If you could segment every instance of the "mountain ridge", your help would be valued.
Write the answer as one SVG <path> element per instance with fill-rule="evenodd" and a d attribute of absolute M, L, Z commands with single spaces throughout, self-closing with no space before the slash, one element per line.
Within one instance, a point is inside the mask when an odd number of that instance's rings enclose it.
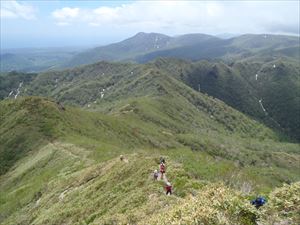
<path fill-rule="evenodd" d="M 198 60 L 205 59 L 214 59 L 221 58 L 224 60 L 238 60 L 251 57 L 261 52 L 277 49 L 282 49 L 277 54 L 290 57 L 300 58 L 296 52 L 292 56 L 288 54 L 289 48 L 299 47 L 299 37 L 279 35 L 275 35 L 263 34 L 259 35 L 249 34 L 242 35 L 228 39 L 221 39 L 217 37 L 205 34 L 198 33 L 181 35 L 172 37 L 157 33 L 148 33 L 140 32 L 132 37 L 120 42 L 106 46 L 93 49 L 88 52 L 80 54 L 74 57 L 75 62 L 70 62 L 68 66 L 78 65 L 77 59 L 85 60 L 79 64 L 87 64 L 102 60 L 123 61 L 135 61 L 140 63 L 144 63 L 152 60 L 158 57 L 178 57 L 184 59 Z M 114 56 L 116 50 L 118 53 L 118 57 Z M 264 60 L 268 60 L 265 52 Z M 121 51 L 125 49 L 129 50 L 129 52 Z M 93 60 L 89 60 L 90 56 L 92 56 Z M 138 47 L 142 43 L 144 44 L 140 47 Z M 161 41 L 157 43 L 158 40 L 162 40 Z"/>
<path fill-rule="evenodd" d="M 87 49 L 82 48 L 66 49 L 50 49 L 26 51 L 22 52 L 14 51 L 6 51 L 5 54 L 1 54 L 0 61 L 2 72 L 9 72 L 13 70 L 28 72 L 35 72 L 54 70 L 95 63 L 102 60 L 112 61 L 133 62 L 143 63 L 148 62 L 158 57 L 178 57 L 183 59 L 196 61 L 204 59 L 213 61 L 216 60 L 221 60 L 229 62 L 244 60 L 258 60 L 267 62 L 271 61 L 275 58 L 285 58 L 292 60 L 299 61 L 299 47 L 300 43 L 299 36 L 292 36 L 265 34 L 246 34 L 224 39 L 212 35 L 197 33 L 170 36 L 158 33 L 150 33 L 141 32 L 122 41 L 98 47 Z M 8 53 L 12 57 L 5 57 Z"/>
<path fill-rule="evenodd" d="M 96 107 L 100 104 L 107 104 L 120 98 L 121 94 L 125 96 L 130 95 L 134 87 L 132 81 L 136 79 L 143 74 L 151 72 L 151 74 L 159 73 L 163 75 L 167 74 L 164 78 L 173 77 L 199 92 L 199 87 L 201 92 L 219 99 L 234 108 L 271 127 L 289 135 L 294 138 L 299 139 L 297 135 L 299 130 L 297 116 L 299 109 L 299 104 L 297 104 L 297 97 L 299 90 L 299 76 L 296 76 L 300 69 L 296 63 L 284 60 L 279 60 L 267 63 L 257 62 L 237 62 L 233 64 L 228 64 L 221 62 L 212 62 L 206 61 L 192 62 L 176 59 L 165 59 L 161 58 L 147 64 L 117 63 L 102 62 L 90 65 L 62 71 L 42 73 L 33 76 L 21 89 L 21 95 L 39 95 L 47 97 L 52 97 L 62 102 L 87 107 Z M 24 74 L 20 75 L 19 79 L 17 74 L 14 77 L 10 75 L 6 75 L 8 82 L 11 76 L 14 86 L 6 87 L 2 98 L 9 95 L 11 91 L 14 91 L 23 80 Z M 146 86 L 135 92 L 140 95 L 145 95 Z M 155 92 L 155 85 L 151 85 L 151 90 Z M 275 90 L 280 90 L 280 94 L 276 92 Z M 287 113 L 286 108 L 290 109 Z M 160 79 L 158 75 L 156 79 Z M 273 96 L 280 95 L 275 98 Z"/>
<path fill-rule="evenodd" d="M 299 158 L 298 149 L 299 145 L 278 142 L 266 139 L 262 142 L 248 137 L 240 138 L 231 134 L 222 136 L 220 127 L 215 127 L 219 131 L 208 135 L 207 131 L 196 133 L 195 137 L 185 129 L 179 130 L 172 126 L 166 127 L 161 125 L 170 123 L 164 117 L 150 112 L 149 107 L 154 111 L 156 99 L 151 103 L 134 98 L 127 106 L 117 107 L 108 115 L 68 107 L 61 109 L 59 105 L 51 100 L 38 97 L 26 97 L 15 100 L 5 100 L 0 102 L 0 116 L 3 111 L 15 110 L 11 115 L 24 111 L 24 107 L 37 113 L 28 113 L 37 121 L 38 117 L 43 120 L 54 118 L 53 125 L 58 128 L 46 130 L 57 136 L 38 147 L 34 147 L 15 163 L 5 174 L 0 176 L 0 216 L 2 224 L 14 224 L 18 222 L 24 224 L 36 224 L 79 223 L 83 221 L 89 224 L 126 223 L 146 223 L 145 216 L 150 214 L 151 221 L 157 221 L 157 213 L 167 209 L 165 204 L 173 206 L 166 218 L 174 219 L 173 211 L 189 202 L 191 197 L 202 196 L 203 205 L 198 204 L 197 211 L 211 207 L 218 211 L 224 211 L 226 215 L 222 220 L 235 220 L 237 224 L 254 224 L 258 218 L 270 221 L 269 215 L 281 215 L 277 220 L 282 221 L 284 217 L 271 204 L 262 215 L 248 201 L 258 192 L 270 196 L 268 201 L 285 201 L 287 192 L 292 200 L 298 193 L 298 183 L 283 187 L 281 196 L 274 197 L 270 190 L 284 182 L 296 182 L 299 178 L 297 171 Z M 162 181 L 153 181 L 152 174 L 163 154 L 167 162 L 167 175 L 174 186 L 173 196 L 166 196 L 163 189 L 164 185 Z M 9 123 L 5 122 L 1 128 L 1 141 L 10 139 L 5 134 L 16 129 L 6 129 Z M 215 126 L 212 118 L 208 116 L 200 123 L 203 129 L 208 125 Z M 292 204 L 289 219 L 293 222 L 297 221 L 296 210 Z M 232 214 L 230 208 L 240 207 L 241 215 Z M 216 217 L 208 213 L 205 217 L 205 221 L 216 221 Z M 213 204 L 209 200 L 213 192 L 215 197 L 219 196 Z M 36 123 L 26 123 L 32 130 L 37 128 Z M 168 109 L 164 114 L 176 123 Z M 219 209 L 220 204 L 226 204 L 230 209 Z M 121 162 L 119 155 L 123 154 L 127 161 Z M 184 207 L 182 213 L 189 213 L 191 209 Z M 166 107 L 167 101 L 163 101 L 160 107 Z M 254 122 L 260 130 L 266 129 Z M 227 200 L 223 201 L 220 195 L 225 195 Z M 243 126 L 253 126 L 246 122 Z M 200 119 L 194 116 L 195 121 Z M 43 124 L 48 128 L 48 123 Z M 12 148 L 5 146 L 7 150 Z M 18 126 L 23 123 L 19 121 Z"/>

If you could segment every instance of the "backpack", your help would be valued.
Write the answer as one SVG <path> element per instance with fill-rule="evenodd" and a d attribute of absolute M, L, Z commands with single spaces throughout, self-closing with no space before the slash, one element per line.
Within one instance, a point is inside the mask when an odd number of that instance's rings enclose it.
<path fill-rule="evenodd" d="M 252 203 L 250 204 L 255 205 L 256 208 L 258 208 L 262 206 L 267 202 L 265 198 L 263 197 L 258 197 L 250 202 Z"/>
<path fill-rule="evenodd" d="M 165 172 L 165 165 L 162 163 L 160 166 L 160 170 L 161 172 Z"/>
<path fill-rule="evenodd" d="M 258 197 L 257 199 L 257 203 L 261 206 L 265 204 L 266 203 L 266 199 L 263 197 Z"/>

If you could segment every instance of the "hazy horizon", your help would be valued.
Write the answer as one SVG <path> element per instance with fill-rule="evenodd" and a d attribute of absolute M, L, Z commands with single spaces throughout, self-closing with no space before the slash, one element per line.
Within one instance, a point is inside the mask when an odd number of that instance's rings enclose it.
<path fill-rule="evenodd" d="M 27 46 L 21 47 L 17 47 L 1 48 L 2 51 L 10 50 L 14 50 L 16 51 L 20 50 L 39 49 L 48 49 L 46 48 L 53 49 L 76 49 L 74 48 L 84 49 L 98 47 L 107 45 L 120 42 L 127 39 L 132 37 L 139 33 L 145 33 L 149 34 L 152 33 L 156 33 L 158 32 L 145 32 L 141 31 L 136 33 L 135 33 L 127 37 L 116 40 L 112 42 L 103 43 L 103 44 L 92 43 L 88 44 L 68 45 L 48 46 L 35 46 L 25 47 Z M 162 34 L 173 37 L 182 35 L 191 34 L 204 34 L 213 36 L 218 37 L 222 39 L 228 39 L 244 35 L 253 34 L 253 33 L 234 34 L 224 33 L 217 34 L 213 35 L 214 34 L 200 33 L 187 33 L 181 34 L 169 35 L 162 33 L 158 34 Z M 299 35 L 295 34 L 282 34 L 262 33 L 258 33 L 254 35 L 280 35 L 289 36 L 300 37 Z M 222 37 L 224 36 L 231 36 L 229 37 Z"/>
<path fill-rule="evenodd" d="M 1 49 L 69 47 L 90 47 L 104 45 L 120 41 L 130 37 L 139 32 L 153 33 L 160 33 L 172 36 L 191 33 L 201 33 L 218 36 L 222 34 L 231 34 L 240 35 L 248 33 L 255 34 L 278 34 L 299 36 L 299 1 L 241 1 L 237 2 L 211 1 L 104 1 L 1 1 Z"/>

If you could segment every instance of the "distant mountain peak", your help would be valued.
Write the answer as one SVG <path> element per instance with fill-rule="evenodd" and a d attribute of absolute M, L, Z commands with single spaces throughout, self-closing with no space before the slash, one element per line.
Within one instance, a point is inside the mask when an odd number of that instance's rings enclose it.
<path fill-rule="evenodd" d="M 218 37 L 201 33 L 194 33 L 175 36 L 169 36 L 164 34 L 151 32 L 152 33 L 139 32 L 132 36 L 120 42 L 92 49 L 75 55 L 65 66 L 70 67 L 78 65 L 94 63 L 102 60 L 111 61 L 134 61 L 140 63 L 148 62 L 158 57 L 170 57 L 196 61 L 197 60 L 211 60 L 220 59 L 228 61 L 237 60 L 254 57 L 256 55 L 261 55 L 264 60 L 269 60 L 270 51 L 274 56 L 279 55 L 287 57 L 293 57 L 298 58 L 299 41 L 296 37 L 284 36 L 247 34 L 225 40 Z"/>
<path fill-rule="evenodd" d="M 148 38 L 153 39 L 160 38 L 171 39 L 171 37 L 164 34 L 151 32 L 152 33 L 140 32 L 138 33 L 132 37 L 128 39 L 137 39 L 135 38 L 142 39 L 140 38 L 150 39 Z"/>

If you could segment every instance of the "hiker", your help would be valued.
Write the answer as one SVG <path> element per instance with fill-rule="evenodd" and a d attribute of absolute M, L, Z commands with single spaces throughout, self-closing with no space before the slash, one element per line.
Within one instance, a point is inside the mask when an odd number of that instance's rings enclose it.
<path fill-rule="evenodd" d="M 124 156 L 122 155 L 120 155 L 120 161 L 123 161 L 124 160 Z"/>
<path fill-rule="evenodd" d="M 258 209 L 262 206 L 267 202 L 265 198 L 263 197 L 257 197 L 257 198 L 251 201 L 252 206 L 253 205 Z"/>
<path fill-rule="evenodd" d="M 160 165 L 160 166 L 161 179 L 163 179 L 163 175 L 164 175 L 166 168 L 165 169 L 165 164 L 162 162 Z"/>
<path fill-rule="evenodd" d="M 165 164 L 165 159 L 162 157 L 160 157 L 160 164 L 163 163 Z"/>
<path fill-rule="evenodd" d="M 154 180 L 157 180 L 158 178 L 158 170 L 154 170 L 154 172 L 153 176 Z"/>
<path fill-rule="evenodd" d="M 167 182 L 166 185 L 165 190 L 166 188 L 166 195 L 171 195 L 172 193 L 172 186 L 170 182 Z"/>

